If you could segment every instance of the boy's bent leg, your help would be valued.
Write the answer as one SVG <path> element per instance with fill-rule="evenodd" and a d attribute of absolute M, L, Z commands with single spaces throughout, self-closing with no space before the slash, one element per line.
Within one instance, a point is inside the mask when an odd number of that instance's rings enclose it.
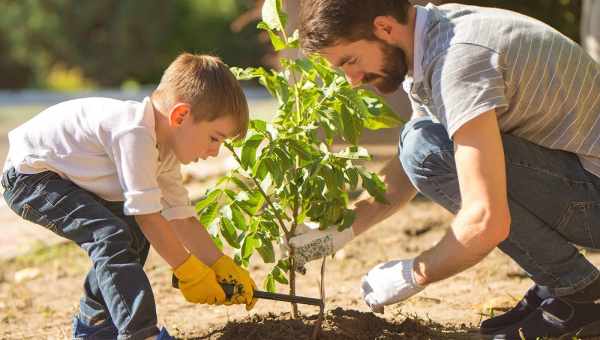
<path fill-rule="evenodd" d="M 11 179 L 10 170 L 8 176 L 4 176 L 3 183 L 8 182 L 9 189 L 5 190 L 5 197 L 11 208 L 26 219 L 51 229 L 58 234 L 79 244 L 89 255 L 93 263 L 93 273 L 88 273 L 85 292 L 95 296 L 88 296 L 91 300 L 83 301 L 85 306 L 81 312 L 97 311 L 96 307 L 102 303 L 98 298 L 98 290 L 104 300 L 112 320 L 119 332 L 118 339 L 143 339 L 158 333 L 154 297 L 147 277 L 143 269 L 143 261 L 147 255 L 147 247 L 142 253 L 137 245 L 136 233 L 125 221 L 114 214 L 100 202 L 99 198 L 52 173 L 46 173 L 34 175 L 13 174 Z"/>
<path fill-rule="evenodd" d="M 600 218 L 600 192 L 597 178 L 583 170 L 576 156 L 565 152 L 546 149 L 512 136 L 503 135 L 503 142 L 506 158 L 509 207 L 512 221 L 510 236 L 498 246 L 529 273 L 537 284 L 547 287 L 554 296 L 570 295 L 583 289 L 599 277 L 598 271 L 570 242 L 589 247 L 599 247 L 600 229 L 592 230 L 590 217 Z M 452 212 L 457 214 L 461 203 L 452 142 L 441 124 L 436 124 L 426 119 L 418 119 L 408 123 L 402 134 L 400 158 L 406 172 L 415 187 L 423 194 Z"/>

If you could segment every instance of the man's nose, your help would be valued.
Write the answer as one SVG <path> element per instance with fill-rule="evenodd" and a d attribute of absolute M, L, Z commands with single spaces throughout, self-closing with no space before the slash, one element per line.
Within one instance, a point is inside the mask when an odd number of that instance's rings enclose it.
<path fill-rule="evenodd" d="M 365 73 L 350 67 L 344 68 L 344 72 L 349 83 L 353 86 L 360 86 L 364 78 Z"/>

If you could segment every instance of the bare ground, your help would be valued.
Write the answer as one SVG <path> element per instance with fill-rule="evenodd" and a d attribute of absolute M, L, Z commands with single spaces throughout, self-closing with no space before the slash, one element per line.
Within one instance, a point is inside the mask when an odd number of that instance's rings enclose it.
<path fill-rule="evenodd" d="M 375 316 L 369 313 L 360 296 L 359 285 L 361 276 L 377 263 L 391 259 L 411 257 L 434 244 L 449 226 L 452 216 L 431 202 L 417 199 L 401 212 L 355 240 L 328 262 L 326 280 L 328 317 L 324 324 L 323 339 L 475 338 L 479 322 L 493 311 L 497 313 L 514 304 L 532 283 L 505 254 L 495 251 L 475 267 L 441 283 L 434 284 L 408 302 L 388 308 L 383 316 Z M 41 248 L 36 252 L 0 263 L 0 339 L 62 339 L 70 337 L 70 318 L 76 310 L 82 283 L 89 261 L 79 249 L 67 244 Z M 178 291 L 170 287 L 170 269 L 156 254 L 152 252 L 146 268 L 155 291 L 160 323 L 166 325 L 173 334 L 181 338 L 198 339 L 287 339 L 291 328 L 297 339 L 308 338 L 318 308 L 300 307 L 304 317 L 298 321 L 289 321 L 289 305 L 285 303 L 260 301 L 249 315 L 242 306 L 224 307 L 211 307 L 186 303 Z M 318 298 L 318 264 L 311 264 L 307 275 L 299 278 L 298 286 L 299 294 Z M 255 258 L 250 271 L 257 282 L 262 282 L 268 267 Z M 30 278 L 15 282 L 25 268 L 33 270 Z M 600 264 L 600 253 L 588 254 L 594 264 Z"/>

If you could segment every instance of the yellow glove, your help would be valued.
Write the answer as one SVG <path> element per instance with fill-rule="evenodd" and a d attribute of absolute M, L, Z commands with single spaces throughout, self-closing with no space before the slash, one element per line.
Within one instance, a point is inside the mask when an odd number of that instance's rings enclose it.
<path fill-rule="evenodd" d="M 216 274 L 218 282 L 234 284 L 235 286 L 234 294 L 229 301 L 224 304 L 246 304 L 246 308 L 248 311 L 252 309 L 256 303 L 257 299 L 253 298 L 254 290 L 257 287 L 247 271 L 235 264 L 231 258 L 225 255 L 224 255 L 216 261 L 211 267 Z"/>
<path fill-rule="evenodd" d="M 215 272 L 191 254 L 186 261 L 174 270 L 174 274 L 179 280 L 179 289 L 188 302 L 206 304 L 221 304 L 225 302 L 226 298 L 225 293 L 219 284 L 216 279 Z"/>

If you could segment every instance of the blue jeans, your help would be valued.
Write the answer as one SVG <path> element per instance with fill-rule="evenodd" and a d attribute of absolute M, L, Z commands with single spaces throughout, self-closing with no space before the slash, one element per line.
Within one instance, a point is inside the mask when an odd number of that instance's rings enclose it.
<path fill-rule="evenodd" d="M 600 250 L 600 179 L 583 168 L 575 154 L 558 150 L 548 149 L 511 135 L 502 135 L 505 154 L 509 207 L 512 221 L 509 237 L 497 246 L 522 267 L 538 285 L 547 287 L 554 296 L 570 295 L 586 287 L 600 276 L 599 270 L 583 256 L 573 244 Z M 402 132 L 400 146 L 400 162 L 416 190 L 456 215 L 460 208 L 461 201 L 454 157 L 454 147 L 444 127 L 425 117 L 409 121 Z"/>
<path fill-rule="evenodd" d="M 23 218 L 49 229 L 55 233 L 78 244 L 88 255 L 93 265 L 86 277 L 84 284 L 84 294 L 80 302 L 80 309 L 73 322 L 73 337 L 77 339 L 144 339 L 158 333 L 155 305 L 152 289 L 143 268 L 150 246 L 133 217 L 123 215 L 123 202 L 108 202 L 49 171 L 31 175 L 21 174 L 11 168 L 5 172 L 2 178 L 2 184 L 5 189 L 4 197 L 9 207 Z"/>

